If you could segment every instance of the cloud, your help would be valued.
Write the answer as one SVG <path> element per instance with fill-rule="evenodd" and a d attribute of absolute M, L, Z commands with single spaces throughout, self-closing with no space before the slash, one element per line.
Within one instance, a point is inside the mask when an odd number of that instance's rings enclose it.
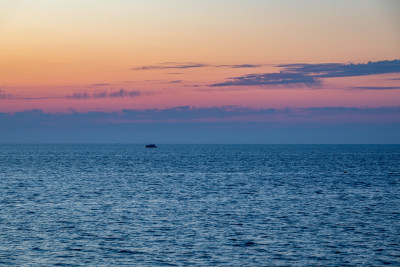
<path fill-rule="evenodd" d="M 84 92 L 80 93 L 74 93 L 71 95 L 64 96 L 67 98 L 70 99 L 87 99 L 92 98 L 92 94 L 91 96 L 88 92 Z"/>
<path fill-rule="evenodd" d="M 370 62 L 363 64 L 364 63 L 356 64 L 351 63 L 349 64 L 334 63 L 316 64 L 292 64 L 278 65 L 277 67 L 284 68 L 284 72 L 288 72 L 301 73 L 307 75 L 311 75 L 322 78 L 337 77 L 361 76 L 366 75 L 384 74 L 391 73 L 400 73 L 400 60 L 394 60 L 390 61 L 386 60 L 387 61 Z"/>
<path fill-rule="evenodd" d="M 369 62 L 365 64 L 349 64 L 335 63 L 313 64 L 306 64 L 302 63 L 277 65 L 278 68 L 282 68 L 283 70 L 277 73 L 250 74 L 243 76 L 228 78 L 228 80 L 224 82 L 209 85 L 213 87 L 232 86 L 251 86 L 274 85 L 280 85 L 303 84 L 310 86 L 319 82 L 324 78 L 360 76 L 393 73 L 400 73 L 400 60 L 393 60 L 391 61 L 387 61 Z"/>
<path fill-rule="evenodd" d="M 0 99 L 13 99 L 15 96 L 11 94 L 4 92 L 0 87 Z"/>
<path fill-rule="evenodd" d="M 5 92 L 1 90 L 0 91 L 0 99 L 15 100 L 40 100 L 57 99 L 61 99 L 64 97 L 50 97 L 52 96 L 44 97 L 27 97 L 11 94 Z"/>
<path fill-rule="evenodd" d="M 141 92 L 136 90 L 128 91 L 123 89 L 119 89 L 121 90 L 110 92 L 93 92 L 95 93 L 83 92 L 73 93 L 72 95 L 68 95 L 64 97 L 68 99 L 86 100 L 90 99 L 111 98 L 115 98 L 136 97 L 141 95 Z"/>
<path fill-rule="evenodd" d="M 274 109 L 255 109 L 232 106 L 200 108 L 185 106 L 165 109 L 125 110 L 117 112 L 94 112 L 46 113 L 40 110 L 35 110 L 13 113 L 0 113 L 0 140 L 4 143 L 106 143 L 112 142 L 127 143 L 242 143 L 400 143 L 400 107 L 355 108 L 341 107 L 292 108 Z"/>
<path fill-rule="evenodd" d="M 264 66 L 264 64 L 241 64 L 237 65 L 216 65 L 216 67 L 220 67 L 233 68 L 255 68 Z"/>
<path fill-rule="evenodd" d="M 363 121 L 371 123 L 382 123 L 386 121 L 400 123 L 400 107 L 386 107 L 368 108 L 346 107 L 321 107 L 299 108 L 290 108 L 274 109 L 270 108 L 258 109 L 235 106 L 207 107 L 203 108 L 187 106 L 176 107 L 163 109 L 126 109 L 119 112 L 91 112 L 83 113 L 75 112 L 66 114 L 62 113 L 45 113 L 39 110 L 19 112 L 14 114 L 7 114 L 15 119 L 22 117 L 28 119 L 41 118 L 47 123 L 57 123 L 62 120 L 95 124 L 101 123 L 106 124 L 145 123 L 203 123 L 236 122 L 240 123 L 249 122 L 319 122 L 325 123 L 338 122 L 345 122 L 358 123 Z"/>
<path fill-rule="evenodd" d="M 152 65 L 137 67 L 129 69 L 132 70 L 148 70 L 167 69 L 183 69 L 196 68 L 200 68 L 210 66 L 205 64 L 199 63 L 181 63 L 171 62 L 167 62 L 159 65 Z"/>
<path fill-rule="evenodd" d="M 112 98 L 124 98 L 128 97 L 131 98 L 139 96 L 143 94 L 142 92 L 135 90 L 129 90 L 121 89 L 117 91 L 106 92 L 108 91 L 94 92 L 90 92 L 86 91 L 73 93 L 74 94 L 63 96 L 53 96 L 33 97 L 29 97 L 10 94 L 0 90 L 0 99 L 15 100 L 41 100 L 60 99 L 64 99 L 87 100 L 91 99 Z"/>
<path fill-rule="evenodd" d="M 213 87 L 232 86 L 243 86 L 264 85 L 278 85 L 299 83 L 306 84 L 314 84 L 318 82 L 318 78 L 312 76 L 306 75 L 299 73 L 289 73 L 281 72 L 279 73 L 252 74 L 239 77 L 229 78 L 229 81 L 214 84 L 210 85 Z"/>
<path fill-rule="evenodd" d="M 184 82 L 181 80 L 173 80 L 171 81 L 166 82 L 168 83 L 175 84 Z"/>
<path fill-rule="evenodd" d="M 7 100 L 30 100 L 47 99 L 57 99 L 61 97 L 25 97 L 18 95 L 8 93 L 0 89 L 0 99 Z"/>
<path fill-rule="evenodd" d="M 400 89 L 400 86 L 392 86 L 388 87 L 382 86 L 362 86 L 358 87 L 351 87 L 352 89 L 365 90 L 396 90 Z"/>
<path fill-rule="evenodd" d="M 200 68 L 208 67 L 227 68 L 255 68 L 264 66 L 266 64 L 239 64 L 229 65 L 225 64 L 221 65 L 214 65 L 199 63 L 191 63 L 193 62 L 185 63 L 170 62 L 166 62 L 158 65 L 150 65 L 131 68 L 130 70 L 153 70 L 174 69 L 179 69 Z M 173 74 L 181 74 L 179 73 L 170 73 Z"/>
<path fill-rule="evenodd" d="M 109 93 L 108 96 L 112 98 L 117 98 L 132 97 L 136 97 L 141 95 L 140 91 L 132 90 L 134 91 L 127 91 L 123 89 L 121 89 L 118 91 Z"/>

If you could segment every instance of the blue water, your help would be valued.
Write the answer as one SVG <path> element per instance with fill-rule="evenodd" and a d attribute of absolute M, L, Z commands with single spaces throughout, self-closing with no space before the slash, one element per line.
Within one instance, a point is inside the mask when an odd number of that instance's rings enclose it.
<path fill-rule="evenodd" d="M 137 145 L 0 145 L 0 265 L 33 266 L 98 266 L 211 265 L 243 266 L 290 265 L 367 265 L 400 264 L 400 146 L 380 145 L 312 145 L 308 146 L 296 145 L 161 145 L 154 150 Z"/>

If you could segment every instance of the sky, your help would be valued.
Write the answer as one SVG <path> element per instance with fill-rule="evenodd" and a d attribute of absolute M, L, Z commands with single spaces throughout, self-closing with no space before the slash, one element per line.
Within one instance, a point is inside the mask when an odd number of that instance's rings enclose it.
<path fill-rule="evenodd" d="M 400 143 L 400 17 L 400 2 L 396 0 L 284 0 L 280 1 L 260 0 L 113 0 L 58 0 L 0 0 L 0 143 L 267 143 Z"/>

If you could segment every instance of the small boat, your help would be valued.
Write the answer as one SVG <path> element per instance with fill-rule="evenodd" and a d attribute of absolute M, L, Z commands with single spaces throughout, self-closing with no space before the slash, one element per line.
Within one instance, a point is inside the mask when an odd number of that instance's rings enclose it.
<path fill-rule="evenodd" d="M 158 147 L 154 144 L 148 144 L 147 143 L 146 148 L 156 148 Z"/>

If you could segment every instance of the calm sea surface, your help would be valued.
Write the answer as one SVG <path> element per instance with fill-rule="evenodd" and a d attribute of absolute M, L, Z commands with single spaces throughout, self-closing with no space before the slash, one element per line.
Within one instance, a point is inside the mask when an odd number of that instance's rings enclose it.
<path fill-rule="evenodd" d="M 161 145 L 154 150 L 137 145 L 0 145 L 0 265 L 33 266 L 98 266 L 210 265 L 258 266 L 279 265 L 400 265 L 400 146 L 384 145 L 308 145 Z"/>

